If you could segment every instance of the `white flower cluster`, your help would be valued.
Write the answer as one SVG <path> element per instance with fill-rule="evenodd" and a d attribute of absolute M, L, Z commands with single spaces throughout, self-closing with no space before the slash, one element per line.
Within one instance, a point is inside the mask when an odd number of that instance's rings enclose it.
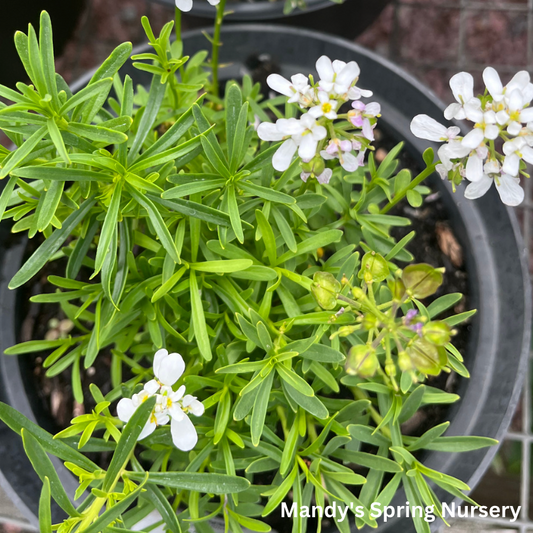
<path fill-rule="evenodd" d="M 504 87 L 497 72 L 491 66 L 483 71 L 483 78 L 486 88 L 485 95 L 474 96 L 474 79 L 469 73 L 461 72 L 451 77 L 450 86 L 456 101 L 447 107 L 444 113 L 446 119 L 467 120 L 474 123 L 474 128 L 462 138 L 458 127 L 447 128 L 427 115 L 416 115 L 411 124 L 411 130 L 415 136 L 432 141 L 445 141 L 438 151 L 440 162 L 436 169 L 443 178 L 448 177 L 454 185 L 466 178 L 470 183 L 465 190 L 465 197 L 471 199 L 479 198 L 485 194 L 494 182 L 503 203 L 512 206 L 520 204 L 524 198 L 524 192 L 520 184 L 519 174 L 526 175 L 522 161 L 533 164 L 533 107 L 529 107 L 533 97 L 533 87 L 528 72 L 520 71 Z"/>
<path fill-rule="evenodd" d="M 175 4 L 176 6 L 180 11 L 187 12 L 191 11 L 191 10 L 193 6 L 193 0 L 175 0 Z M 209 4 L 213 6 L 219 5 L 220 1 L 221 0 L 208 0 Z"/>
<path fill-rule="evenodd" d="M 278 74 L 272 74 L 266 79 L 270 88 L 288 97 L 288 103 L 297 103 L 306 112 L 298 118 L 278 119 L 275 124 L 266 122 L 259 124 L 257 131 L 260 139 L 267 141 L 284 141 L 273 157 L 272 166 L 279 171 L 285 171 L 290 165 L 296 152 L 301 160 L 302 173 L 301 177 L 305 182 L 310 177 L 316 177 L 320 183 L 328 183 L 333 171 L 326 167 L 325 160 L 337 159 L 346 171 L 351 172 L 363 165 L 365 152 L 374 137 L 374 130 L 381 106 L 377 103 L 364 104 L 359 98 L 373 96 L 371 91 L 359 89 L 356 85 L 360 72 L 358 64 L 354 61 L 346 63 L 339 60 L 332 61 L 326 56 L 321 56 L 316 63 L 316 69 L 320 78 L 316 84 L 311 76 L 307 77 L 302 74 L 293 75 L 290 81 Z M 343 103 L 352 100 L 352 109 L 345 113 L 339 113 Z M 347 131 L 346 120 L 350 129 L 356 128 L 360 131 Z M 333 122 L 341 118 L 343 123 Z"/>
<path fill-rule="evenodd" d="M 170 420 L 172 440 L 175 446 L 182 451 L 189 451 L 193 449 L 199 439 L 195 428 L 188 416 L 189 413 L 200 417 L 204 412 L 204 405 L 191 395 L 185 395 L 185 386 L 183 385 L 175 392 L 172 387 L 182 375 L 185 369 L 185 364 L 181 355 L 177 353 L 170 353 L 165 349 L 160 349 L 154 355 L 153 370 L 156 378 L 145 384 L 142 391 L 133 395 L 132 399 L 122 398 L 117 405 L 117 416 L 124 422 L 128 422 L 138 406 L 152 396 L 156 396 L 156 404 L 148 420 L 139 437 L 140 441 L 153 432 L 157 426 L 166 425 Z"/>

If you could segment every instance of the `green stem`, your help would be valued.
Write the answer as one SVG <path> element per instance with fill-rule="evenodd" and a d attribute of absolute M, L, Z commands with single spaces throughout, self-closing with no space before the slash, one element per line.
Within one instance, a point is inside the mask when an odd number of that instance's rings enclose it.
<path fill-rule="evenodd" d="M 176 41 L 181 42 L 182 42 L 181 31 L 181 12 L 176 6 L 175 11 L 175 29 Z"/>
<path fill-rule="evenodd" d="M 220 36 L 224 13 L 226 0 L 221 0 L 217 7 L 217 12 L 215 22 L 214 33 L 212 47 L 212 92 L 215 96 L 219 96 L 219 82 L 218 78 L 219 60 Z"/>
<path fill-rule="evenodd" d="M 421 183 L 435 171 L 436 167 L 439 162 L 436 162 L 429 166 L 422 172 L 406 187 L 397 194 L 392 201 L 387 204 L 381 209 L 380 214 L 385 214 L 400 201 L 405 197 L 408 191 L 413 189 Z"/>

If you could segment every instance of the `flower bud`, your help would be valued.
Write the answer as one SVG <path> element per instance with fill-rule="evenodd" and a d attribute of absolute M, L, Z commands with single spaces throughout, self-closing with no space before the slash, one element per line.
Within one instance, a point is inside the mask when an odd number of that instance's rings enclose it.
<path fill-rule="evenodd" d="M 365 298 L 366 297 L 365 293 L 362 289 L 358 287 L 354 287 L 353 289 L 352 287 L 352 294 L 356 300 L 360 300 Z"/>
<path fill-rule="evenodd" d="M 450 341 L 451 337 L 451 331 L 449 326 L 445 322 L 441 321 L 436 321 L 427 323 L 422 329 L 422 333 L 425 339 L 426 339 L 433 344 L 440 346 L 444 346 Z"/>
<path fill-rule="evenodd" d="M 379 322 L 378 320 L 374 315 L 370 314 L 365 314 L 364 316 L 363 323 L 363 327 L 368 330 L 370 330 L 378 326 Z"/>
<path fill-rule="evenodd" d="M 371 252 L 367 252 L 363 257 L 359 274 L 359 278 L 364 280 L 367 284 L 383 281 L 389 274 L 389 269 L 387 261 L 379 254 L 373 251 Z"/>
<path fill-rule="evenodd" d="M 396 374 L 396 368 L 395 364 L 391 361 L 390 361 L 386 363 L 385 367 L 385 371 L 388 376 L 394 377 Z"/>
<path fill-rule="evenodd" d="M 346 337 L 355 332 L 359 327 L 360 326 L 343 326 L 338 329 L 338 336 L 342 337 Z"/>
<path fill-rule="evenodd" d="M 418 338 L 407 350 L 412 362 L 416 369 L 425 374 L 434 375 L 438 375 L 447 363 L 447 359 L 446 350 L 440 346 L 436 346 L 423 338 Z"/>
<path fill-rule="evenodd" d="M 434 269 L 431 265 L 422 263 L 423 264 L 408 265 L 403 271 L 402 276 L 402 280 L 406 288 L 414 298 L 424 298 L 435 293 L 442 283 L 443 281 L 443 269 Z"/>
<path fill-rule="evenodd" d="M 403 350 L 399 352 L 398 357 L 398 364 L 399 368 L 403 371 L 409 371 L 413 369 L 413 364 L 412 366 L 411 360 L 407 352 Z"/>
<path fill-rule="evenodd" d="M 320 307 L 326 310 L 331 310 L 335 308 L 337 304 L 337 295 L 341 289 L 341 285 L 331 273 L 319 271 L 314 274 L 311 289 L 312 293 Z"/>
<path fill-rule="evenodd" d="M 379 367 L 379 362 L 374 348 L 369 345 L 355 345 L 349 351 L 346 362 L 345 369 L 348 374 L 355 375 L 366 378 L 373 377 Z"/>

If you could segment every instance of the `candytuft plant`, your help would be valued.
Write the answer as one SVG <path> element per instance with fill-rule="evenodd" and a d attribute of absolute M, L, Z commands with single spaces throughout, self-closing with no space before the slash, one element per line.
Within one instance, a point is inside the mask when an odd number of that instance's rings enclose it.
<path fill-rule="evenodd" d="M 9 283 L 12 290 L 20 287 L 55 263 L 65 272 L 47 276 L 55 291 L 32 296 L 32 302 L 55 305 L 75 326 L 70 335 L 51 340 L 34 339 L 8 349 L 11 356 L 46 351 L 45 367 L 50 377 L 70 369 L 75 400 L 95 406 L 54 437 L 5 404 L 0 404 L 0 419 L 21 435 L 26 452 L 43 483 L 40 510 L 40 530 L 66 533 L 130 531 L 149 517 L 164 530 L 210 532 L 210 519 L 222 518 L 226 531 L 269 531 L 271 519 L 283 506 L 336 505 L 335 526 L 343 533 L 353 527 L 376 526 L 379 512 L 402 486 L 412 507 L 430 507 L 436 517 L 442 514 L 434 486 L 471 502 L 464 482 L 428 468 L 421 461 L 420 450 L 466 451 L 496 444 L 489 437 L 446 437 L 447 421 L 416 437 L 402 435 L 401 425 L 425 405 L 454 403 L 459 397 L 426 384 L 427 377 L 453 371 L 468 379 L 461 354 L 453 344 L 454 328 L 474 314 L 472 310 L 455 315 L 449 311 L 461 298 L 460 294 L 435 295 L 443 281 L 443 269 L 416 262 L 407 248 L 414 231 L 397 241 L 389 234 L 392 227 L 409 225 L 409 220 L 388 212 L 402 200 L 419 207 L 429 190 L 422 183 L 438 166 L 431 148 L 424 155 L 427 167 L 416 177 L 398 166 L 399 144 L 378 164 L 373 155 L 374 130 L 381 111 L 378 104 L 361 102 L 372 93 L 358 87 L 359 66 L 322 57 L 317 60 L 318 80 L 299 74 L 289 80 L 272 74 L 268 85 L 283 96 L 265 99 L 249 77 L 228 82 L 220 95 L 217 59 L 224 3 L 219 3 L 210 64 L 206 52 L 184 57 L 180 36 L 171 44 L 172 21 L 155 36 L 146 17 L 142 23 L 154 53 L 133 56 L 137 68 L 153 75 L 150 86 L 134 88 L 131 78 L 119 73 L 132 52 L 129 42 L 118 47 L 95 73 L 87 86 L 74 95 L 55 71 L 50 18 L 42 13 L 39 39 L 31 25 L 27 34 L 17 33 L 15 43 L 32 85 L 17 83 L 17 91 L 0 86 L 0 96 L 13 103 L 0 107 L 0 127 L 17 147 L 0 153 L 0 176 L 7 180 L 0 198 L 1 219 L 13 220 L 12 232 L 24 232 L 42 242 Z M 474 163 L 442 159 L 454 182 L 477 161 L 473 153 L 495 136 L 487 126 L 476 148 L 470 134 L 461 139 L 453 129 L 449 145 L 467 147 Z M 94 383 L 85 398 L 80 374 L 98 363 L 104 353 L 110 357 L 113 389 L 105 395 Z M 486 108 L 498 106 L 498 134 L 529 116 L 512 108 L 506 123 L 501 111 L 514 105 L 504 89 L 493 89 L 480 100 Z M 58 456 L 80 481 L 73 504 L 68 497 L 47 454 Z M 306 532 L 310 523 L 304 512 L 292 515 L 292 532 Z M 69 515 L 62 523 L 51 525 L 51 498 Z M 416 530 L 429 532 L 428 520 L 413 512 Z M 488 153 L 500 160 L 489 141 Z M 520 90 L 531 92 L 529 81 Z"/>

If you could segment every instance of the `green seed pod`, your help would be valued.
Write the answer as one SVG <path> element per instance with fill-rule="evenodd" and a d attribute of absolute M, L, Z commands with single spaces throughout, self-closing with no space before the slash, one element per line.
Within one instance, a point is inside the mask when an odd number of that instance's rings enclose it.
<path fill-rule="evenodd" d="M 366 296 L 365 292 L 360 288 L 359 287 L 356 287 L 352 288 L 352 294 L 356 300 L 360 300 L 365 298 Z"/>
<path fill-rule="evenodd" d="M 374 347 L 367 345 L 357 345 L 352 347 L 349 351 L 345 366 L 345 369 L 348 374 L 355 375 L 366 378 L 374 376 L 379 367 L 379 362 Z"/>
<path fill-rule="evenodd" d="M 403 371 L 409 371 L 413 369 L 413 365 L 412 364 L 411 359 L 406 351 L 401 351 L 398 355 L 398 362 L 399 368 Z"/>
<path fill-rule="evenodd" d="M 441 321 L 435 321 L 427 323 L 422 329 L 422 333 L 425 339 L 426 339 L 433 344 L 440 346 L 444 346 L 450 341 L 451 337 L 451 329 L 445 322 Z"/>
<path fill-rule="evenodd" d="M 388 285 L 390 292 L 391 290 L 392 297 L 394 301 L 400 302 L 404 296 L 406 291 L 405 286 L 401 279 L 397 279 L 393 281 L 391 280 L 388 281 Z"/>
<path fill-rule="evenodd" d="M 326 310 L 331 310 L 335 308 L 337 304 L 337 296 L 341 289 L 341 285 L 331 273 L 318 271 L 313 275 L 313 283 L 311 287 L 311 291 L 320 307 Z"/>
<path fill-rule="evenodd" d="M 447 358 L 446 351 L 443 347 L 435 345 L 423 338 L 418 338 L 407 350 L 412 362 L 416 369 L 425 374 L 434 375 L 438 375 L 447 363 Z"/>
<path fill-rule="evenodd" d="M 360 327 L 358 326 L 343 326 L 338 329 L 338 336 L 342 337 L 346 337 L 348 336 L 354 332 Z"/>
<path fill-rule="evenodd" d="M 365 254 L 361 262 L 361 268 L 358 275 L 360 279 L 364 279 L 367 284 L 383 281 L 390 273 L 387 261 L 379 254 L 373 251 Z"/>
<path fill-rule="evenodd" d="M 443 281 L 443 269 L 434 269 L 431 265 L 422 263 L 423 264 L 408 265 L 403 271 L 402 276 L 402 280 L 406 288 L 414 298 L 424 298 L 435 293 L 442 283 Z"/>

